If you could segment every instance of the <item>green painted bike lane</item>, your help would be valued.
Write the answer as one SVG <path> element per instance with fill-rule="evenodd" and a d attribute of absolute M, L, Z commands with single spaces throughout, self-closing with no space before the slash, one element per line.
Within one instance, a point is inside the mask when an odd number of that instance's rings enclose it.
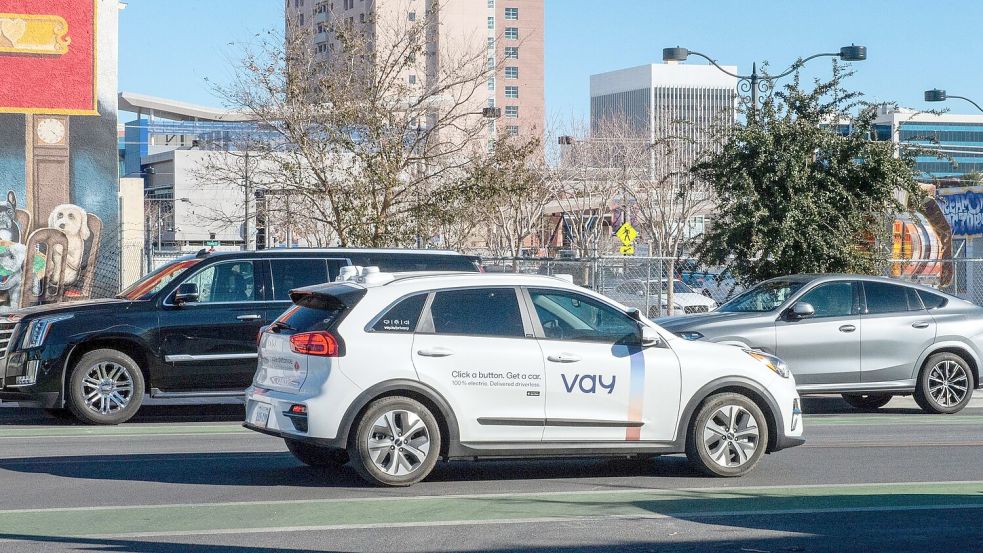
<path fill-rule="evenodd" d="M 894 484 L 683 490 L 643 490 L 608 492 L 579 492 L 454 496 L 364 498 L 178 505 L 105 507 L 8 511 L 0 511 L 0 539 L 27 536 L 120 536 L 149 533 L 162 535 L 262 529 L 271 532 L 281 530 L 419 524 L 457 524 L 576 519 L 586 517 L 697 517 L 794 512 L 952 508 L 983 508 L 983 482 L 953 483 Z"/>

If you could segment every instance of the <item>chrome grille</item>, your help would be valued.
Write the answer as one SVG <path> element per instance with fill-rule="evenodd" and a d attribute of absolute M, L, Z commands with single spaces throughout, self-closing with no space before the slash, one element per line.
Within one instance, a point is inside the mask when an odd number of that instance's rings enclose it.
<path fill-rule="evenodd" d="M 0 320 L 0 358 L 5 357 L 8 347 L 8 345 L 16 323 L 2 320 Z"/>
<path fill-rule="evenodd" d="M 684 306 L 684 313 L 688 314 L 697 313 L 704 313 L 709 311 L 709 307 L 705 305 L 698 305 L 694 306 Z"/>

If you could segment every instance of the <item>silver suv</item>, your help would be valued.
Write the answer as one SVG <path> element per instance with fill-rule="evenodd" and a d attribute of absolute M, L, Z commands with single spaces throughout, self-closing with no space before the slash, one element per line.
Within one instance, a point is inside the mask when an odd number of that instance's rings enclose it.
<path fill-rule="evenodd" d="M 859 409 L 876 409 L 885 405 L 893 395 L 913 395 L 921 408 L 930 413 L 956 413 L 966 406 L 979 382 L 980 359 L 983 355 L 983 308 L 933 289 L 890 279 L 855 275 L 834 274 L 828 275 L 797 275 L 767 280 L 707 314 L 657 320 L 664 328 L 684 338 L 730 344 L 776 354 L 786 361 L 796 380 L 799 394 L 841 393 L 846 401 Z"/>

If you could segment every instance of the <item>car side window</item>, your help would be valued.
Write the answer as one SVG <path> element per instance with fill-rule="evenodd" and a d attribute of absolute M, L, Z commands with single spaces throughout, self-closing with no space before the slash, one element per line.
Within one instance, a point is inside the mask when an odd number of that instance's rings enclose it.
<path fill-rule="evenodd" d="M 481 336 L 516 337 L 524 337 L 525 334 L 516 292 L 513 288 L 478 288 L 445 290 L 436 292 L 430 310 L 435 334 L 457 334 Z"/>
<path fill-rule="evenodd" d="M 638 324 L 626 314 L 614 308 L 586 296 L 567 291 L 530 289 L 529 293 L 546 338 L 558 340 L 587 341 L 614 343 L 634 337 L 638 331 Z"/>
<path fill-rule="evenodd" d="M 815 314 L 812 318 L 848 316 L 855 314 L 857 305 L 855 291 L 856 283 L 846 281 L 821 284 L 800 297 L 797 302 L 811 304 L 815 310 Z"/>
<path fill-rule="evenodd" d="M 329 276 L 326 261 L 322 259 L 274 259 L 270 260 L 272 272 L 274 295 L 274 301 L 285 301 L 290 299 L 289 291 L 296 288 L 329 282 Z"/>
<path fill-rule="evenodd" d="M 922 307 L 915 294 L 908 294 L 909 287 L 879 282 L 864 282 L 864 289 L 866 300 L 867 314 L 876 314 L 891 313 L 921 310 Z"/>
<path fill-rule="evenodd" d="M 247 302 L 256 301 L 257 295 L 254 274 L 253 261 L 233 261 L 213 264 L 196 273 L 184 282 L 197 284 L 199 292 L 199 298 L 197 303 L 216 303 Z"/>
<path fill-rule="evenodd" d="M 428 294 L 424 293 L 412 296 L 401 300 L 386 311 L 375 323 L 372 327 L 372 330 L 378 332 L 413 332 L 417 327 L 423 307 Z"/>
<path fill-rule="evenodd" d="M 946 297 L 939 294 L 936 294 L 922 290 L 918 290 L 917 292 L 926 309 L 934 309 L 942 307 L 946 305 L 948 301 Z"/>

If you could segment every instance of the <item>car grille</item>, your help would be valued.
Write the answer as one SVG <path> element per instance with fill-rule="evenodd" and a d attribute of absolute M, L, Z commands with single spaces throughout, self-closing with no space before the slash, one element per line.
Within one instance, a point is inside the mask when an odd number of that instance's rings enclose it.
<path fill-rule="evenodd" d="M 4 357 L 7 351 L 9 342 L 11 338 L 16 323 L 0 320 L 0 358 Z"/>
<path fill-rule="evenodd" d="M 709 311 L 709 307 L 705 305 L 698 305 L 694 306 L 684 306 L 684 313 L 688 314 L 699 313 L 705 313 Z"/>

